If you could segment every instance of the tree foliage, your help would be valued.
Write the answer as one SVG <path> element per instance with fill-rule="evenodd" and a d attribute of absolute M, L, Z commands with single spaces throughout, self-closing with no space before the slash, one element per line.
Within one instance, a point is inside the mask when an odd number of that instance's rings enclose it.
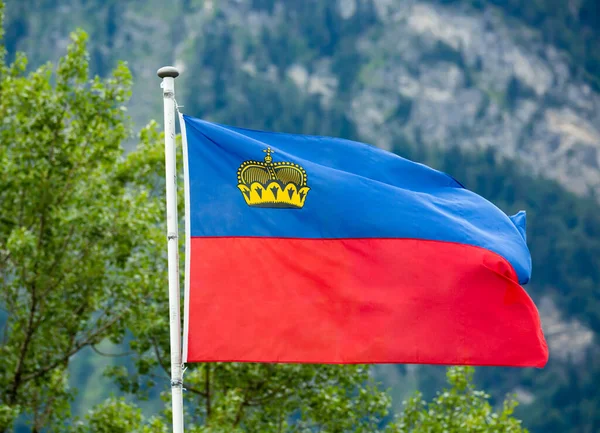
<path fill-rule="evenodd" d="M 106 339 L 119 342 L 135 317 L 145 312 L 144 307 L 151 299 L 163 276 L 162 249 L 164 243 L 159 226 L 163 212 L 161 199 L 152 196 L 154 180 L 145 175 L 149 158 L 141 156 L 145 142 L 139 150 L 124 158 L 121 143 L 130 136 L 124 107 L 130 93 L 131 75 L 124 64 L 119 65 L 107 79 L 89 78 L 85 33 L 75 32 L 67 53 L 55 67 L 49 63 L 29 73 L 25 56 L 19 53 L 13 63 L 0 65 L 0 234 L 0 274 L 2 278 L 0 305 L 3 311 L 0 353 L 0 431 L 8 430 L 16 412 L 27 416 L 34 432 L 67 419 L 73 392 L 67 385 L 67 370 L 70 359 L 85 347 L 94 346 Z"/>
<path fill-rule="evenodd" d="M 388 429 L 387 433 L 411 433 L 415 432 L 432 433 L 527 433 L 518 420 L 513 417 L 513 411 L 516 406 L 516 401 L 507 398 L 497 412 L 492 406 L 486 393 L 475 389 L 472 382 L 475 369 L 468 367 L 455 367 L 447 370 L 447 380 L 450 387 L 440 392 L 429 402 L 424 401 L 421 394 L 417 394 L 404 403 L 404 409 L 398 418 Z"/>

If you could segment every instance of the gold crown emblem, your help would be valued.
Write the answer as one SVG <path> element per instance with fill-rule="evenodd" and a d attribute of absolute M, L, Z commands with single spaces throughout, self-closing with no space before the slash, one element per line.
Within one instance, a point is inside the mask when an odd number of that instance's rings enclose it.
<path fill-rule="evenodd" d="M 274 162 L 271 153 L 275 153 L 270 149 L 263 150 L 266 154 L 263 161 L 246 161 L 242 163 L 237 172 L 238 186 L 247 204 L 254 207 L 287 208 L 293 208 L 298 209 L 303 207 L 308 191 L 306 171 L 300 165 L 289 162 Z"/>

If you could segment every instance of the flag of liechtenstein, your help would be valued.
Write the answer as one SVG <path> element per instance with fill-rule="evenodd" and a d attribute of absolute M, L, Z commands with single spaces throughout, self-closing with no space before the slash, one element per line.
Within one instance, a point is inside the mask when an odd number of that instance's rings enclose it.
<path fill-rule="evenodd" d="M 510 217 L 483 198 L 470 191 L 448 175 L 369 145 L 341 139 L 257 131 L 223 126 L 182 115 L 185 152 L 187 247 L 184 337 L 184 362 L 219 361 L 325 363 L 414 363 L 525 366 L 544 367 L 549 356 L 536 307 L 522 286 L 530 279 L 531 259 L 525 240 L 525 213 Z"/>

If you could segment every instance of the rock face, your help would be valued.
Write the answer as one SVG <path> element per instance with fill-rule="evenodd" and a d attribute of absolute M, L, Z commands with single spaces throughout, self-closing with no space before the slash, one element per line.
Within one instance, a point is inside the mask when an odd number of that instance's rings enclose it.
<path fill-rule="evenodd" d="M 369 10 L 375 15 L 375 23 L 361 28 L 359 34 L 337 36 L 352 40 L 362 60 L 354 65 L 357 73 L 353 85 L 340 89 L 340 71 L 331 71 L 335 52 L 302 55 L 290 51 L 291 62 L 280 64 L 260 46 L 261 35 L 285 25 L 299 12 L 296 2 L 266 2 L 243 0 L 206 1 L 195 7 L 188 1 L 175 1 L 168 9 L 163 6 L 136 8 L 129 3 L 120 7 L 99 5 L 93 12 L 75 1 L 59 1 L 44 26 L 34 26 L 35 17 L 23 18 L 22 6 L 8 2 L 8 24 L 17 22 L 26 32 L 14 40 L 15 47 L 31 51 L 38 61 L 56 58 L 65 48 L 68 30 L 64 22 L 90 22 L 90 11 L 114 27 L 96 38 L 97 27 L 90 26 L 93 62 L 104 73 L 115 58 L 128 59 L 136 77 L 132 110 L 137 124 L 160 116 L 160 98 L 153 97 L 158 83 L 153 75 L 157 66 L 174 61 L 187 74 L 196 74 L 199 80 L 210 79 L 215 72 L 209 66 L 199 70 L 188 69 L 196 57 L 205 55 L 210 29 L 225 28 L 234 39 L 224 52 L 214 52 L 213 56 L 227 56 L 226 61 L 251 79 L 267 79 L 274 87 L 291 80 L 301 94 L 318 96 L 325 111 L 335 99 L 347 101 L 345 111 L 364 140 L 389 148 L 400 135 L 424 146 L 494 147 L 502 155 L 522 161 L 533 173 L 557 180 L 568 189 L 579 194 L 600 194 L 600 96 L 572 74 L 568 56 L 541 42 L 537 32 L 505 17 L 492 7 L 481 10 L 460 6 L 446 6 L 422 0 L 338 0 L 333 11 L 336 20 L 351 22 Z M 258 47 L 252 52 L 243 49 L 244 39 L 257 42 Z M 180 87 L 181 99 L 187 99 L 184 88 Z M 298 33 L 299 41 L 311 35 Z M 46 41 L 32 45 L 32 39 Z"/>
<path fill-rule="evenodd" d="M 493 147 L 503 155 L 524 162 L 534 173 L 554 179 L 576 193 L 600 192 L 599 148 L 600 144 L 600 97 L 586 84 L 570 76 L 568 57 L 550 46 L 542 44 L 534 31 L 516 23 L 507 21 L 492 8 L 483 12 L 456 8 L 446 8 L 418 1 L 389 2 L 379 1 L 377 10 L 382 23 L 381 30 L 376 36 L 366 35 L 360 39 L 360 50 L 374 59 L 353 98 L 352 116 L 361 134 L 386 146 L 390 145 L 397 134 L 403 134 L 426 145 L 478 147 Z"/>
<path fill-rule="evenodd" d="M 552 299 L 544 296 L 538 304 L 542 322 L 544 325 L 544 331 L 549 347 L 550 352 L 556 357 L 562 361 L 566 361 L 571 360 L 576 363 L 581 363 L 586 353 L 586 350 L 594 344 L 594 333 L 579 321 L 575 319 L 567 320 L 563 317 Z"/>
<path fill-rule="evenodd" d="M 165 3 L 150 1 L 140 8 L 130 3 L 61 1 L 46 11 L 31 12 L 26 4 L 32 1 L 7 3 L 9 47 L 26 50 L 36 63 L 56 58 L 65 48 L 69 30 L 79 25 L 91 33 L 92 65 L 100 73 L 106 73 L 117 58 L 128 60 L 136 78 L 131 110 L 137 125 L 161 116 L 155 71 L 162 64 L 175 63 L 185 72 L 179 83 L 198 82 L 203 93 L 210 93 L 221 71 L 216 65 L 225 63 L 238 72 L 237 79 L 266 82 L 274 88 L 293 83 L 300 95 L 317 98 L 325 111 L 338 101 L 344 101 L 344 114 L 350 118 L 362 139 L 389 148 L 401 136 L 421 145 L 442 147 L 495 148 L 502 155 L 521 161 L 531 172 L 556 180 L 576 194 L 600 193 L 600 95 L 573 74 L 568 54 L 542 43 L 538 32 L 506 17 L 496 8 L 473 9 L 459 2 L 449 6 L 425 0 L 335 0 L 325 16 L 311 16 L 314 1 L 228 0 L 196 2 L 181 0 Z M 284 55 L 271 53 L 263 36 L 268 35 L 276 45 L 287 30 L 295 39 Z M 361 58 L 341 69 L 334 67 L 340 52 L 347 46 Z M 322 49 L 332 37 L 331 32 L 319 40 L 315 34 L 333 23 L 339 28 L 334 35 L 340 42 L 330 50 Z M 179 86 L 180 101 L 190 99 L 185 87 Z M 351 82 L 341 85 L 349 69 L 353 69 Z M 237 92 L 241 98 L 252 99 L 243 87 Z M 214 44 L 225 38 L 226 42 L 215 51 Z M 231 81 L 227 84 L 239 88 L 239 83 Z M 198 57 L 206 60 L 198 67 Z"/>

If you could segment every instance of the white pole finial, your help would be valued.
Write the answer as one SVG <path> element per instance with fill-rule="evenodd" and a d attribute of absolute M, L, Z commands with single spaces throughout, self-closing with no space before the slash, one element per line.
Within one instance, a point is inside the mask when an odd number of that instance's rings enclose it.
<path fill-rule="evenodd" d="M 161 78 L 171 77 L 172 78 L 176 78 L 180 75 L 178 69 L 172 66 L 164 66 L 157 71 L 157 75 Z"/>
<path fill-rule="evenodd" d="M 157 74 L 162 80 L 161 87 L 163 91 L 164 113 L 165 147 L 166 195 L 168 255 L 168 278 L 170 322 L 171 382 L 173 422 L 173 433 L 184 433 L 183 412 L 183 399 L 182 395 L 183 387 L 181 340 L 179 269 L 177 198 L 176 154 L 175 143 L 175 110 L 174 79 L 180 74 L 176 68 L 170 66 L 166 66 L 157 70 Z"/>

